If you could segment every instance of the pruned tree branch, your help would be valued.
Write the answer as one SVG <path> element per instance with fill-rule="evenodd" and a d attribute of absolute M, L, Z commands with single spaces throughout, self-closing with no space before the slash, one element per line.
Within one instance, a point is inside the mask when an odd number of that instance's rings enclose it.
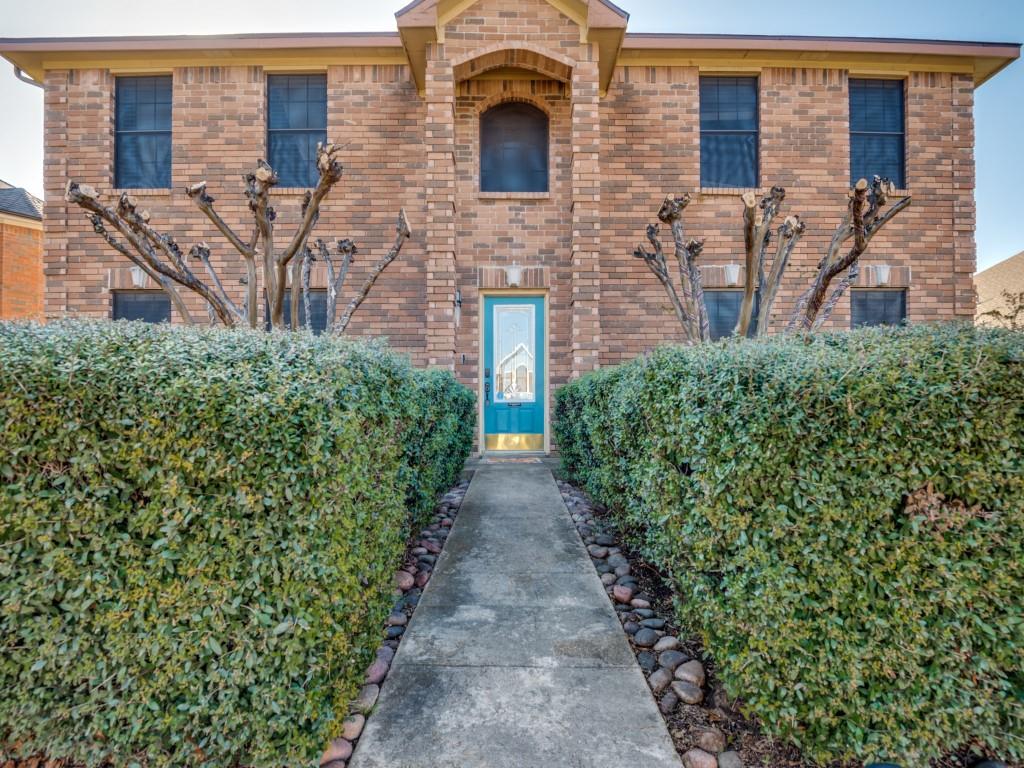
<path fill-rule="evenodd" d="M 772 222 L 778 212 L 785 197 L 785 189 L 779 186 L 773 186 L 762 198 L 758 206 L 754 192 L 747 192 L 741 196 L 744 207 L 745 276 L 743 297 L 735 333 L 741 337 L 747 335 L 752 318 L 755 294 L 759 287 L 762 291 L 767 287 L 764 275 L 765 260 L 770 242 Z"/>
<path fill-rule="evenodd" d="M 117 210 L 99 203 L 95 188 L 72 181 L 66 184 L 65 199 L 78 205 L 118 231 L 149 269 L 203 296 L 222 324 L 232 326 L 235 319 L 230 310 L 211 289 L 197 279 L 188 267 L 174 241 L 158 235 L 146 223 L 147 213 L 138 213 L 134 202 L 126 193 L 120 196 Z M 161 259 L 154 246 L 162 251 L 171 263 L 167 263 Z M 183 315 L 183 319 L 190 319 L 189 315 Z"/>
<path fill-rule="evenodd" d="M 276 211 L 270 203 L 270 191 L 280 182 L 277 174 L 265 160 L 259 159 L 255 169 L 243 176 L 244 192 L 255 227 L 247 240 L 219 214 L 205 180 L 186 187 L 185 193 L 245 262 L 244 295 L 240 306 L 232 299 L 211 259 L 211 246 L 200 242 L 184 253 L 173 236 L 159 232 L 149 224 L 149 212 L 138 210 L 135 200 L 127 193 L 121 194 L 115 207 L 103 205 L 94 187 L 68 180 L 65 199 L 85 209 L 95 230 L 108 245 L 134 263 L 166 291 L 185 322 L 194 322 L 177 287 L 185 287 L 202 297 L 212 318 L 225 325 L 247 324 L 253 328 L 258 326 L 260 290 L 266 296 L 270 326 L 278 330 L 299 328 L 300 299 L 306 310 L 306 327 L 311 321 L 309 292 L 314 254 L 308 241 L 319 220 L 321 205 L 343 174 L 336 144 L 317 145 L 318 181 L 314 189 L 306 192 L 301 204 L 301 218 L 285 249 L 279 250 L 275 240 Z M 322 239 L 315 242 L 329 274 L 329 329 L 342 332 L 378 277 L 398 255 L 410 232 L 405 210 L 401 211 L 395 245 L 375 268 L 336 326 L 335 318 L 339 296 L 357 247 L 349 238 L 337 241 L 341 261 L 336 265 Z M 207 281 L 201 280 L 189 264 L 189 258 L 201 260 Z M 289 274 L 291 278 L 291 310 L 286 320 L 283 310 Z"/>
<path fill-rule="evenodd" d="M 312 332 L 313 328 L 312 323 L 312 312 L 310 296 L 310 281 L 312 265 L 315 258 L 311 249 L 307 245 L 303 250 L 301 278 L 306 330 Z"/>
<path fill-rule="evenodd" d="M 345 312 L 335 327 L 335 332 L 344 333 L 354 313 L 365 299 L 376 280 L 387 267 L 399 254 L 405 241 L 409 239 L 412 233 L 404 207 L 400 212 L 396 226 L 396 234 L 394 243 L 387 253 L 375 266 L 359 291 L 349 304 Z"/>
<path fill-rule="evenodd" d="M 818 328 L 827 319 L 838 300 L 852 282 L 855 275 L 844 280 L 836 289 L 828 303 L 828 308 L 822 320 L 817 320 L 825 305 L 831 282 L 844 271 L 853 268 L 867 249 L 873 237 L 901 212 L 912 204 L 909 196 L 902 199 L 883 213 L 882 209 L 893 190 L 891 182 L 876 176 L 870 183 L 863 178 L 850 190 L 847 213 L 834 234 L 825 258 L 819 263 L 819 271 L 813 283 L 800 299 L 786 330 L 797 328 L 808 331 Z M 840 251 L 852 238 L 853 244 L 844 254 Z"/>
<path fill-rule="evenodd" d="M 246 296 L 243 303 L 245 319 L 251 328 L 256 328 L 258 323 L 258 307 L 256 295 L 257 288 L 256 265 L 256 247 L 259 237 L 260 228 L 256 227 L 248 242 L 244 241 L 223 219 L 214 208 L 215 199 L 207 191 L 207 182 L 203 181 L 186 188 L 186 193 L 243 258 L 246 266 Z"/>
<path fill-rule="evenodd" d="M 634 250 L 633 256 L 644 260 L 650 270 L 654 273 L 665 289 L 677 318 L 682 328 L 686 342 L 693 343 L 690 331 L 692 324 L 690 318 L 669 276 L 662 245 L 658 236 L 659 228 L 657 224 L 649 224 L 646 231 L 648 240 L 654 248 L 653 252 L 646 251 L 641 245 Z"/>
<path fill-rule="evenodd" d="M 790 257 L 806 228 L 798 216 L 794 215 L 786 218 L 778 228 L 776 240 L 776 250 L 769 274 L 762 281 L 756 331 L 756 335 L 762 336 L 768 333 L 772 310 L 782 278 L 789 263 Z"/>

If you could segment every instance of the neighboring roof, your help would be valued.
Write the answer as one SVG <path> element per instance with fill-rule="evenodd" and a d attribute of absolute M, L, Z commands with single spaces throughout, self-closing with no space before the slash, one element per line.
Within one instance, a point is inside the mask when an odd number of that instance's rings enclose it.
<path fill-rule="evenodd" d="M 1014 294 L 1024 293 L 1024 251 L 1014 255 L 975 275 L 974 281 L 978 296 L 977 315 L 993 310 L 1005 308 L 1004 291 Z"/>
<path fill-rule="evenodd" d="M 29 193 L 25 189 L 12 187 L 0 187 L 0 213 L 8 214 L 38 221 L 42 221 L 43 202 Z"/>

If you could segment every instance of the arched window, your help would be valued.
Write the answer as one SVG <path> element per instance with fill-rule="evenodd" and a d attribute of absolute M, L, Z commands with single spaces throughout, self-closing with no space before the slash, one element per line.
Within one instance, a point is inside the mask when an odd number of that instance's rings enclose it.
<path fill-rule="evenodd" d="M 510 102 L 495 106 L 482 115 L 480 121 L 481 192 L 548 192 L 548 117 L 539 109 L 526 103 Z"/>

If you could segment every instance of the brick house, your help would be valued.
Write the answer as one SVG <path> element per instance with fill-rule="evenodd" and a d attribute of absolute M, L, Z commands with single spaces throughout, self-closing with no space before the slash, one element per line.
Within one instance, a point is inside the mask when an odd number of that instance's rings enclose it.
<path fill-rule="evenodd" d="M 0 180 L 0 320 L 19 319 L 41 319 L 43 315 L 43 249 L 42 202 L 25 190 Z"/>
<path fill-rule="evenodd" d="M 481 395 L 482 445 L 492 449 L 549 447 L 550 391 L 576 374 L 625 360 L 679 336 L 661 286 L 632 253 L 666 193 L 692 192 L 687 231 L 708 241 L 702 260 L 711 313 L 719 329 L 728 329 L 737 311 L 742 247 L 740 191 L 780 184 L 788 188 L 787 211 L 800 213 L 809 226 L 775 307 L 783 323 L 841 218 L 851 180 L 874 172 L 894 179 L 915 201 L 872 245 L 860 283 L 833 315 L 832 324 L 973 317 L 975 254 L 973 91 L 1019 55 L 1018 45 L 903 40 L 628 33 L 628 15 L 605 0 L 418 0 L 397 13 L 397 33 L 331 33 L 174 37 L 2 40 L 0 53 L 45 86 L 46 238 L 46 314 L 172 318 L 168 302 L 95 236 L 83 215 L 63 202 L 63 185 L 69 176 L 111 193 L 126 186 L 180 242 L 222 242 L 181 190 L 205 178 L 222 214 L 241 225 L 246 214 L 239 175 L 266 156 L 288 182 L 273 193 L 279 216 L 291 221 L 308 178 L 309 148 L 325 138 L 345 146 L 346 177 L 324 206 L 317 234 L 355 237 L 364 256 L 356 266 L 367 270 L 391 240 L 394 215 L 404 205 L 416 231 L 413 240 L 379 282 L 349 328 L 353 333 L 383 335 L 420 364 L 450 367 Z M 220 269 L 241 294 L 242 265 L 233 261 Z M 213 257 L 231 258 L 225 245 Z"/>

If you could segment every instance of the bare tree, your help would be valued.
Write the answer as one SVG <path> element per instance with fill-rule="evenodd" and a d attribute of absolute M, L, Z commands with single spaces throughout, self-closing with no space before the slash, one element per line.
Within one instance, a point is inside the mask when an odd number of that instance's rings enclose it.
<path fill-rule="evenodd" d="M 860 259 L 875 235 L 912 202 L 908 195 L 882 212 L 894 188 L 889 181 L 875 176 L 871 183 L 862 179 L 850 190 L 846 215 L 834 234 L 826 255 L 819 263 L 815 279 L 799 300 L 786 329 L 818 330 L 829 317 L 841 297 L 857 277 Z M 774 231 L 774 253 L 769 264 L 774 221 L 779 216 L 786 192 L 781 186 L 774 186 L 758 201 L 753 191 L 742 194 L 745 276 L 742 301 L 735 334 L 744 337 L 753 329 L 757 336 L 767 335 L 775 301 L 793 252 L 806 230 L 806 224 L 796 215 L 787 216 Z M 684 243 L 682 213 L 690 201 L 690 195 L 666 198 L 658 213 L 659 221 L 671 224 L 679 273 L 679 290 L 673 283 L 661 243 L 658 224 L 648 225 L 647 237 L 654 251 L 638 247 L 633 255 L 643 260 L 662 284 L 683 330 L 684 343 L 693 344 L 710 339 L 705 298 L 697 259 L 703 248 L 704 240 L 690 240 Z M 754 316 L 755 295 L 761 297 L 755 322 Z M 833 289 L 832 282 L 845 272 L 844 276 Z M 852 238 L 853 242 L 847 251 L 843 249 Z"/>
<path fill-rule="evenodd" d="M 678 268 L 680 287 L 679 291 L 674 287 L 659 236 L 659 224 L 650 224 L 647 228 L 647 238 L 653 248 L 653 252 L 646 251 L 641 245 L 634 252 L 634 257 L 643 259 L 664 287 L 684 332 L 686 342 L 693 343 L 710 340 L 709 325 L 700 272 L 696 262 L 703 249 L 704 240 L 685 240 L 682 213 L 692 200 L 688 193 L 680 197 L 667 197 L 658 212 L 658 218 L 662 223 L 669 224 L 673 235 L 674 254 Z"/>
<path fill-rule="evenodd" d="M 304 195 L 299 225 L 281 248 L 275 240 L 276 211 L 270 203 L 270 190 L 280 181 L 271 166 L 261 159 L 254 171 L 243 176 L 245 192 L 254 227 L 249 237 L 243 237 L 222 218 L 214 207 L 215 199 L 208 193 L 206 180 L 186 187 L 186 194 L 242 258 L 245 265 L 244 298 L 241 307 L 232 299 L 211 261 L 211 247 L 204 242 L 192 246 L 186 257 L 174 238 L 151 227 L 149 211 L 138 210 L 136 199 L 123 192 L 114 207 L 102 204 L 95 188 L 69 179 L 64 198 L 86 210 L 95 232 L 157 283 L 167 293 L 185 323 L 195 322 L 178 288 L 183 288 L 198 294 L 206 303 L 211 322 L 232 326 L 258 327 L 260 283 L 266 300 L 270 325 L 275 329 L 299 329 L 299 301 L 303 301 L 307 329 L 310 325 L 310 277 L 315 256 L 307 241 L 319 219 L 321 203 L 342 177 L 343 168 L 336 156 L 340 148 L 332 144 L 317 145 L 318 184 Z M 353 314 L 366 297 L 378 277 L 397 256 L 411 232 L 404 208 L 399 214 L 394 244 L 376 265 L 339 322 L 336 317 L 337 301 L 357 248 L 349 238 L 337 241 L 339 268 L 335 273 L 333 256 L 323 239 L 316 240 L 317 252 L 326 265 L 329 280 L 327 331 L 344 332 Z M 290 276 L 291 284 L 289 318 L 284 317 L 285 296 Z M 207 281 L 199 279 L 189 262 L 201 262 Z"/>
<path fill-rule="evenodd" d="M 871 183 L 864 179 L 859 180 L 850 192 L 846 214 L 834 234 L 825 256 L 819 264 L 816 279 L 799 300 L 788 327 L 816 331 L 830 316 L 839 299 L 856 278 L 859 268 L 858 262 L 873 238 L 888 223 L 911 204 L 911 196 L 904 197 L 883 213 L 883 209 L 894 189 L 890 181 L 875 176 Z M 828 297 L 830 282 L 848 269 L 847 274 Z M 847 252 L 842 252 L 845 244 L 852 239 L 853 243 Z"/>

